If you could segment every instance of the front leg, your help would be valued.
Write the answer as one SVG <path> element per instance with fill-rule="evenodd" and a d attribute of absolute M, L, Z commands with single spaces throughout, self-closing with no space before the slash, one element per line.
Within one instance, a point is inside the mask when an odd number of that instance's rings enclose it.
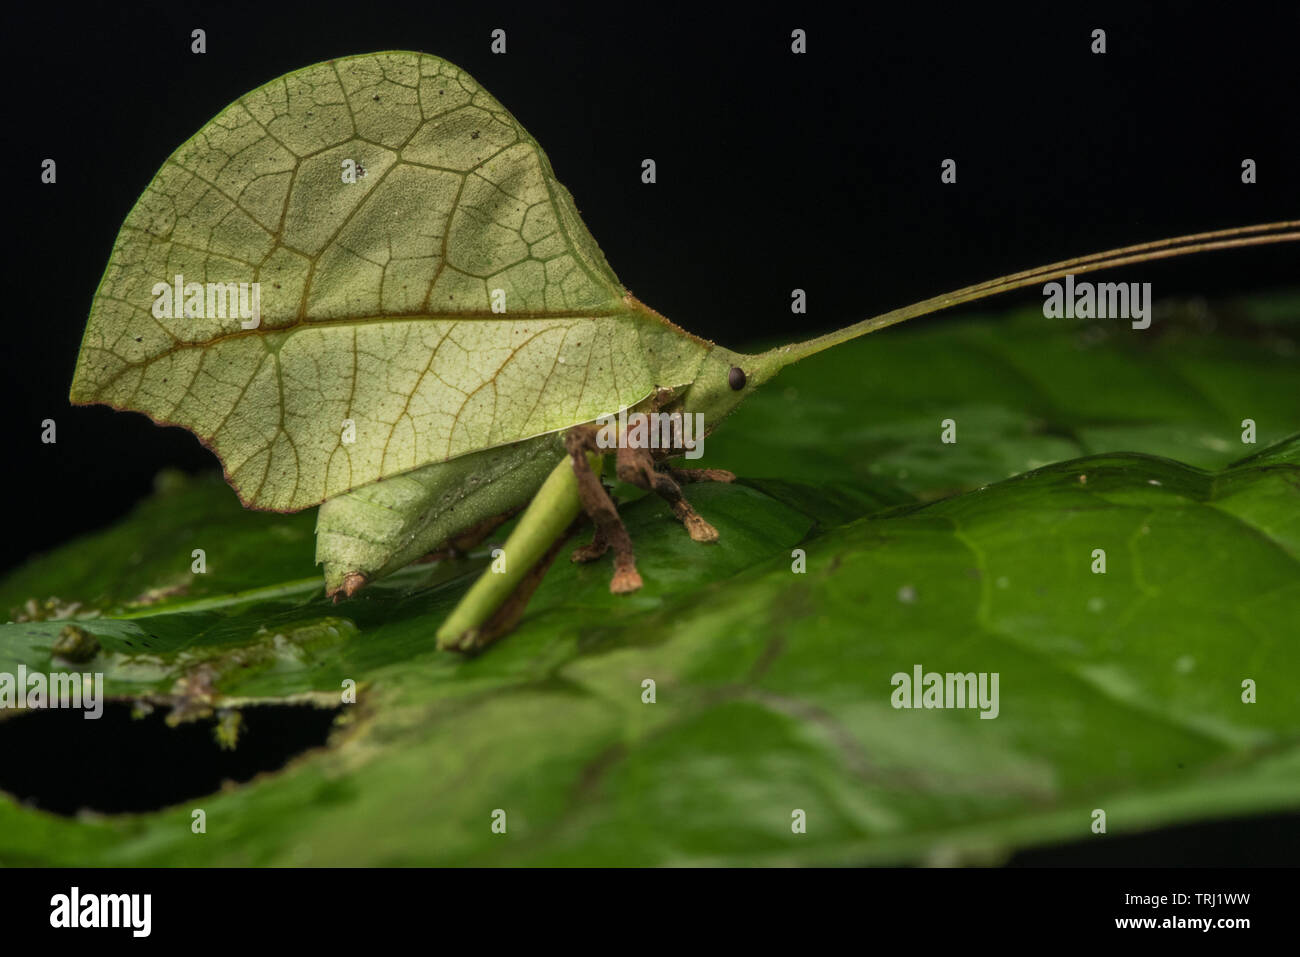
<path fill-rule="evenodd" d="M 592 543 L 574 550 L 572 561 L 585 562 L 598 558 L 610 548 L 614 550 L 614 574 L 610 583 L 610 591 L 615 594 L 625 594 L 639 589 L 643 582 L 636 568 L 631 539 L 614 503 L 591 468 L 587 458 L 587 451 L 597 451 L 595 440 L 596 430 L 588 425 L 570 430 L 565 439 L 578 485 L 579 496 L 583 509 L 596 527 Z"/>
<path fill-rule="evenodd" d="M 704 543 L 716 542 L 719 536 L 717 530 L 697 513 L 686 499 L 679 485 L 668 473 L 657 470 L 649 450 L 621 446 L 617 451 L 617 475 L 621 480 L 656 493 L 669 504 L 678 520 L 682 522 L 693 540 Z"/>

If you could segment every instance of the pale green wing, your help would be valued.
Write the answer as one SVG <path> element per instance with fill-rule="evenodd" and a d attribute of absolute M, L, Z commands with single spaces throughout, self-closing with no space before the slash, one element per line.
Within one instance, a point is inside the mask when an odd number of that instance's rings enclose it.
<path fill-rule="evenodd" d="M 104 403 L 188 428 L 217 453 L 244 503 L 266 509 L 300 510 L 350 489 L 429 464 L 551 432 L 633 405 L 656 388 L 690 383 L 708 347 L 641 305 L 622 288 L 537 143 L 500 104 L 457 67 L 432 56 L 397 51 L 329 61 L 281 77 L 234 102 L 168 159 L 126 219 L 92 306 L 70 395 L 76 404 Z"/>

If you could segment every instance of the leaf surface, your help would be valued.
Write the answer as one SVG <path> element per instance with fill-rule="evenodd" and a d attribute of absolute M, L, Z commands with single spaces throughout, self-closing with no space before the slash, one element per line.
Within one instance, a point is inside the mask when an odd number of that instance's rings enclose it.
<path fill-rule="evenodd" d="M 77 668 L 104 672 L 108 692 L 184 707 L 196 673 L 208 676 L 213 708 L 286 701 L 337 702 L 344 679 L 360 681 L 361 703 L 347 712 L 332 747 L 249 784 L 146 815 L 68 819 L 0 800 L 0 860 L 9 863 L 282 864 L 610 864 L 841 863 L 997 860 L 1016 847 L 1091 835 L 1091 810 L 1105 808 L 1111 835 L 1183 820 L 1300 807 L 1300 716 L 1290 691 L 1300 665 L 1290 634 L 1300 612 L 1300 437 L 1217 474 L 1142 455 L 1104 455 L 1057 465 L 925 506 L 883 489 L 781 483 L 698 487 L 692 501 L 723 533 L 716 547 L 690 543 L 661 502 L 643 498 L 625 510 L 647 588 L 623 599 L 607 593 L 608 567 L 556 564 L 518 631 L 476 660 L 433 651 L 432 632 L 472 579 L 459 565 L 417 566 L 378 584 L 365 598 L 334 606 L 297 582 L 195 601 L 183 597 L 80 624 L 103 643 L 99 657 Z M 891 706 L 894 674 L 925 671 L 999 673 L 998 718 L 983 721 L 977 709 L 901 710 Z M 0 671 L 68 669 L 50 653 L 63 621 L 36 621 L 0 628 Z M 217 484 L 170 491 L 176 509 L 198 506 L 217 524 L 246 515 Z M 143 565 L 162 559 L 147 544 L 165 506 L 155 504 L 100 538 L 138 542 Z M 266 558 L 297 562 L 302 545 L 266 536 Z M 189 809 L 198 803 L 216 823 L 201 842 L 189 832 Z M 508 812 L 507 836 L 490 831 L 495 808 Z M 1109 551 L 1106 574 L 1090 571 L 1096 547 Z M 1242 702 L 1242 680 L 1258 682 L 1258 704 Z M 790 831 L 793 809 L 807 813 L 807 834 Z M 792 573 L 792 548 L 806 551 L 806 571 Z M 0 734 L 37 719 L 12 715 Z M 107 548 L 93 538 L 68 552 Z"/>
<path fill-rule="evenodd" d="M 128 216 L 94 300 L 71 390 L 73 402 L 110 404 L 190 429 L 215 451 L 243 502 L 262 509 L 298 510 L 350 489 L 429 464 L 554 431 L 630 406 L 660 387 L 688 384 L 708 346 L 639 303 L 620 285 L 535 139 L 465 72 L 433 56 L 396 52 L 334 60 L 288 74 L 238 99 L 169 157 Z M 259 293 L 260 325 L 247 329 L 236 309 L 241 283 L 251 311 L 253 282 Z M 345 164 L 354 164 L 356 182 L 344 182 Z M 172 289 L 171 315 L 158 303 Z"/>

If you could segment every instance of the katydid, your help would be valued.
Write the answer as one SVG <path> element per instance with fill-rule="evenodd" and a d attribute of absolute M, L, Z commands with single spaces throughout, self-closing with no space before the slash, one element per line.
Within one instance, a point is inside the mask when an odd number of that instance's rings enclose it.
<path fill-rule="evenodd" d="M 631 542 L 598 476 L 605 451 L 592 424 L 625 410 L 701 415 L 709 431 L 783 367 L 832 346 L 898 322 L 1071 274 L 1203 251 L 1300 239 L 1300 220 L 1221 230 L 1112 250 L 1001 277 L 874 317 L 821 337 L 754 355 L 739 354 L 687 333 L 636 299 L 619 283 L 540 147 L 510 114 L 463 71 L 431 55 L 394 51 L 327 61 L 284 76 L 236 100 L 169 157 L 126 218 L 94 298 L 69 397 L 76 404 L 102 403 L 189 429 L 221 459 L 227 480 L 249 508 L 291 512 L 319 505 L 316 559 L 336 600 L 436 550 L 473 547 L 511 515 L 524 511 L 503 549 L 503 568 L 483 574 L 443 625 L 439 644 L 469 651 L 506 632 L 583 512 L 595 523 L 594 539 L 573 557 L 588 561 L 613 551 L 612 591 L 634 591 L 640 584 Z M 615 451 L 618 477 L 661 494 L 696 541 L 716 540 L 717 533 L 685 499 L 683 482 L 732 479 L 729 472 L 672 468 L 665 456 L 622 444 Z"/>

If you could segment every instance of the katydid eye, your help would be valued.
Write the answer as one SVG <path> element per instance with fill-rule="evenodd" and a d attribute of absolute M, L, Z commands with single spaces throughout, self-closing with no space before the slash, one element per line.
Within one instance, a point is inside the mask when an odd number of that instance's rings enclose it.
<path fill-rule="evenodd" d="M 741 368 L 733 366 L 728 373 L 728 384 L 733 391 L 738 391 L 744 387 L 746 383 L 746 376 L 744 372 Z"/>

